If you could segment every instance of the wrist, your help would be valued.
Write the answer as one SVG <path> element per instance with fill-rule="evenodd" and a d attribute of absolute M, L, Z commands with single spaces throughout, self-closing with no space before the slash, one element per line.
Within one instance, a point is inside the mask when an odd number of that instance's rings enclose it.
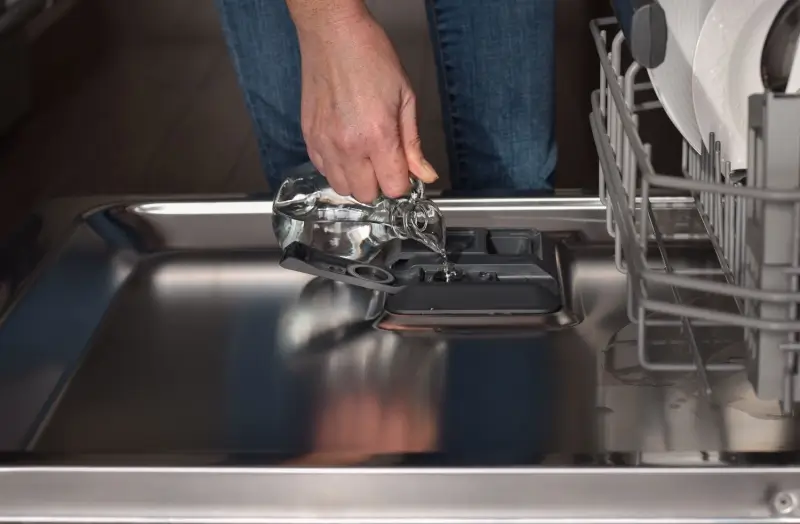
<path fill-rule="evenodd" d="M 351 26 L 371 17 L 363 1 L 364 0 L 286 0 L 300 39 L 304 39 L 327 35 L 334 35 L 348 32 Z"/>

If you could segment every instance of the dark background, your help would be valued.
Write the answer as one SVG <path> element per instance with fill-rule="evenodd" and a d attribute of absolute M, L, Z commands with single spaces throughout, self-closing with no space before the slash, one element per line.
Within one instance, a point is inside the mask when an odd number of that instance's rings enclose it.
<path fill-rule="evenodd" d="M 55 0 L 56 4 L 14 34 L 0 37 L 0 76 L 3 80 L 20 77 L 2 61 L 3 52 L 29 52 L 31 108 L 23 119 L 0 136 L 0 233 L 4 232 L 42 199 L 74 194 L 242 193 L 267 190 L 260 174 L 254 136 L 220 35 L 212 0 Z M 597 161 L 588 121 L 591 91 L 598 86 L 599 65 L 587 25 L 592 18 L 611 14 L 606 0 L 558 0 L 557 63 L 557 128 L 560 151 L 557 185 L 561 188 L 597 188 Z M 384 21 L 419 92 L 423 141 L 435 166 L 445 170 L 431 59 L 426 58 L 427 35 L 420 21 L 421 0 L 373 0 L 377 17 Z"/>

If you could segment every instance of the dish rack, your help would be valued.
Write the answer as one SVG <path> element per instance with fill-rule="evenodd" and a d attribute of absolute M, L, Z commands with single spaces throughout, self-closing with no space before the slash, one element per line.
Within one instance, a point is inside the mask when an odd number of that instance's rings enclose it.
<path fill-rule="evenodd" d="M 749 98 L 748 171 L 733 173 L 724 158 L 724 146 L 711 135 L 701 152 L 694 151 L 684 140 L 681 153 L 681 173 L 667 176 L 653 169 L 651 145 L 644 143 L 640 134 L 640 119 L 647 113 L 661 110 L 645 68 L 627 58 L 624 35 L 614 17 L 595 20 L 590 25 L 600 60 L 600 87 L 592 93 L 591 126 L 599 157 L 599 196 L 607 209 L 607 230 L 614 240 L 617 268 L 627 275 L 629 286 L 628 316 L 637 329 L 637 351 L 640 367 L 655 373 L 696 373 L 703 395 L 713 402 L 714 376 L 720 372 L 746 372 L 759 398 L 779 400 L 786 415 L 800 399 L 797 356 L 800 351 L 800 118 L 800 96 L 766 92 Z M 679 267 L 671 262 L 675 244 L 688 241 L 709 243 L 716 257 L 711 267 Z M 704 351 L 704 333 L 711 329 L 736 335 L 738 350 L 722 362 Z M 655 197 L 665 191 L 684 195 L 683 204 L 696 210 L 692 228 L 675 228 L 668 209 L 679 200 Z M 657 359 L 655 353 L 664 332 L 680 338 L 687 358 Z M 699 295 L 718 298 L 712 301 L 691 301 L 686 298 Z"/>

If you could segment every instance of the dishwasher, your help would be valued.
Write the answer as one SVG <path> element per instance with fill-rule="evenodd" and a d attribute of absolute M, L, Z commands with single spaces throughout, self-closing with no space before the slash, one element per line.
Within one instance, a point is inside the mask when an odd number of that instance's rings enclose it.
<path fill-rule="evenodd" d="M 641 140 L 639 122 L 661 111 L 643 68 L 657 66 L 667 33 L 656 2 L 636 0 L 617 17 L 594 20 L 590 28 L 600 59 L 599 88 L 593 92 L 590 122 L 600 162 L 598 195 L 435 200 L 450 227 L 480 244 L 475 256 L 535 255 L 548 296 L 546 307 L 530 308 L 526 296 L 484 287 L 462 316 L 435 315 L 419 299 L 400 301 L 384 284 L 361 287 L 280 266 L 287 261 L 270 224 L 274 210 L 270 200 L 248 196 L 71 198 L 43 204 L 3 247 L 0 259 L 0 522 L 178 522 L 182 523 L 329 522 L 800 522 L 800 440 L 797 433 L 800 262 L 800 95 L 768 92 L 750 98 L 751 157 L 747 173 L 733 173 L 719 157 L 721 144 L 696 154 L 687 144 L 673 152 L 682 173 L 658 174 L 650 160 L 657 149 Z M 375 445 L 346 461 L 308 452 L 320 440 L 318 412 L 333 413 L 347 403 L 402 407 L 378 414 L 404 442 Z M 475 458 L 453 444 L 468 432 L 494 453 Z M 353 434 L 372 434 L 346 415 L 332 425 Z M 500 313 L 494 303 L 523 304 L 524 316 Z"/>

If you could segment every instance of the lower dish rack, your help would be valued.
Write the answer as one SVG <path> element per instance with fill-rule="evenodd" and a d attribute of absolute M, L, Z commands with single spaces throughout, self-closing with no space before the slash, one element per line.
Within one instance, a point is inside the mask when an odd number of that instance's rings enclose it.
<path fill-rule="evenodd" d="M 745 370 L 759 398 L 778 399 L 787 415 L 799 400 L 798 357 L 800 350 L 800 159 L 800 95 L 764 92 L 749 99 L 749 155 L 747 172 L 732 172 L 722 144 L 710 135 L 702 151 L 696 153 L 684 140 L 681 153 L 681 173 L 674 175 L 659 174 L 653 167 L 651 145 L 642 142 L 640 119 L 661 108 L 643 67 L 625 57 L 624 36 L 613 17 L 592 21 L 591 30 L 600 59 L 600 87 L 592 93 L 591 126 L 599 157 L 599 197 L 607 208 L 607 228 L 615 243 L 616 267 L 627 275 L 629 286 L 628 316 L 636 327 L 639 364 L 651 372 L 698 374 L 703 394 L 713 401 L 713 373 Z M 710 242 L 717 257 L 705 267 L 675 267 L 670 260 L 670 251 L 682 241 Z M 662 208 L 674 200 L 657 198 L 661 191 L 682 193 L 698 212 L 691 223 L 671 223 Z M 666 343 L 685 346 L 684 359 L 657 359 L 656 349 Z M 671 301 L 659 300 L 649 291 L 657 286 L 671 288 Z M 721 332 L 736 343 L 706 350 Z M 685 297 L 699 293 L 711 298 L 707 301 L 688 302 Z"/>

